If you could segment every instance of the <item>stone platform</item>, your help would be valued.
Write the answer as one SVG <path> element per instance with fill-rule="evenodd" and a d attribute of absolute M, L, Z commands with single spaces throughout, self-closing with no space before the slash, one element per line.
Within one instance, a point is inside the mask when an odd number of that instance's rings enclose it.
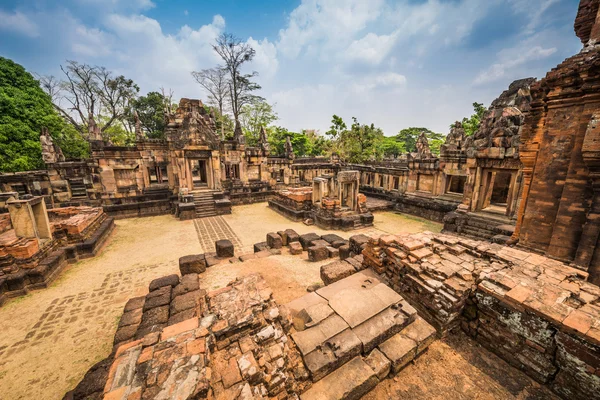
<path fill-rule="evenodd" d="M 287 312 L 294 332 L 291 337 L 301 353 L 314 385 L 301 395 L 301 399 L 355 399 L 367 393 L 390 374 L 396 373 L 426 349 L 436 336 L 436 330 L 419 317 L 416 311 L 399 295 L 387 286 L 371 271 L 367 270 L 352 275 L 291 302 L 283 307 Z"/>

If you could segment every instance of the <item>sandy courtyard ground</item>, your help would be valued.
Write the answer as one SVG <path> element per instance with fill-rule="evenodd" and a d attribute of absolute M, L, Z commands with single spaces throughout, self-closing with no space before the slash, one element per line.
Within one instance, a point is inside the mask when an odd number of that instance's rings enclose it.
<path fill-rule="evenodd" d="M 310 232 L 325 233 L 317 227 L 291 222 L 262 204 L 234 207 L 232 215 L 189 221 L 179 221 L 170 216 L 120 220 L 107 244 L 96 257 L 81 261 L 69 267 L 49 288 L 33 292 L 24 297 L 12 300 L 0 309 L 0 319 L 3 323 L 0 338 L 0 399 L 59 399 L 79 381 L 90 366 L 107 356 L 111 352 L 113 336 L 124 305 L 129 298 L 146 294 L 149 281 L 158 277 L 178 272 L 178 258 L 185 255 L 214 251 L 214 240 L 228 238 L 236 245 L 236 255 L 251 252 L 253 244 L 265 240 L 266 233 L 292 228 L 301 234 Z M 323 263 L 309 263 L 304 257 L 291 257 L 284 251 L 283 255 L 231 264 L 227 263 L 210 268 L 202 276 L 200 284 L 209 291 L 224 286 L 236 277 L 259 271 L 271 286 L 276 300 L 281 304 L 303 295 L 307 286 L 320 281 L 319 268 Z M 376 236 L 389 233 L 439 231 L 442 225 L 412 217 L 389 212 L 375 213 L 375 227 L 357 231 L 336 233 L 345 238 L 358 233 Z M 447 364 L 461 361 L 448 355 L 449 347 L 440 344 L 436 347 L 441 355 L 430 362 L 443 370 L 447 369 Z M 397 397 L 390 392 L 405 390 L 392 382 L 387 386 L 379 385 L 377 398 Z M 479 374 L 480 385 L 487 385 L 485 374 Z M 418 362 L 402 373 L 410 375 L 410 370 L 423 363 Z M 463 398 L 481 398 L 469 395 Z M 492 396 L 483 398 L 508 398 Z M 416 398 L 406 395 L 401 398 Z M 504 395 L 510 392 L 497 392 Z"/>

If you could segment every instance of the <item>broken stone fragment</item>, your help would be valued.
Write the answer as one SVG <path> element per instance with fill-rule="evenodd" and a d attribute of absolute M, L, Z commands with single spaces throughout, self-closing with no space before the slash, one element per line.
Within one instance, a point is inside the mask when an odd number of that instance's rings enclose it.
<path fill-rule="evenodd" d="M 303 250 L 302 246 L 299 241 L 298 243 L 296 240 L 296 242 L 292 242 L 288 244 L 289 250 L 290 250 L 290 254 L 295 255 L 297 255 L 302 254 Z"/>

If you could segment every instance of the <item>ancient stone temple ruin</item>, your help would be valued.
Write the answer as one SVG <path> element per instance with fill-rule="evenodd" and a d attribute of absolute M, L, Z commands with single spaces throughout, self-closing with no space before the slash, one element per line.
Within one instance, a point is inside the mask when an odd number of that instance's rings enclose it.
<path fill-rule="evenodd" d="M 110 332 L 112 342 L 76 385 L 71 385 L 64 399 L 284 399 L 441 398 L 446 393 L 472 398 L 600 399 L 600 290 L 599 207 L 600 147 L 600 0 L 581 0 L 574 29 L 584 46 L 580 53 L 564 61 L 540 80 L 529 78 L 515 81 L 489 106 L 477 131 L 469 137 L 460 122 L 454 123 L 438 155 L 432 153 L 425 133 L 418 136 L 416 151 L 390 160 L 351 165 L 333 157 L 295 157 L 289 137 L 282 155 L 273 156 L 264 127 L 255 146 L 248 145 L 238 122 L 231 141 L 219 136 L 212 113 L 198 100 L 182 99 L 177 109 L 166 112 L 166 140 L 146 139 L 137 120 L 135 146 L 118 147 L 104 141 L 94 123 L 91 159 L 66 160 L 45 129 L 40 138 L 47 170 L 0 175 L 0 301 L 46 286 L 71 262 L 96 254 L 114 227 L 114 218 L 168 214 L 173 216 L 119 221 L 117 233 L 131 221 L 135 232 L 147 220 L 178 224 L 174 241 L 183 254 L 161 258 L 156 265 L 143 265 L 137 258 L 128 270 L 102 271 L 102 284 L 91 294 L 83 291 L 51 300 L 37 324 L 16 343 L 0 347 L 0 360 L 16 355 L 26 345 L 40 352 L 45 335 L 67 333 L 69 347 L 100 332 Z M 392 224 L 375 220 L 369 200 L 389 203 L 395 212 L 378 214 L 392 219 L 410 213 L 437 222 L 437 234 L 423 229 L 415 233 L 390 232 Z M 448 382 L 440 370 L 458 369 L 436 347 L 453 339 L 470 348 L 470 358 L 450 347 L 453 355 L 492 381 L 488 388 L 461 370 Z M 237 219 L 234 206 L 262 202 L 264 207 L 252 209 L 276 216 L 277 224 L 265 220 L 265 214 L 238 223 L 253 242 L 245 243 L 226 222 Z M 85 318 L 107 318 L 108 324 L 70 332 L 56 327 L 62 318 L 76 318 L 86 305 Z M 165 234 L 144 249 L 155 259 Z M 454 392 L 428 392 L 428 387 L 448 385 Z M 508 387 L 504 397 L 497 395 L 498 386 Z M 310 281 L 297 285 L 297 275 Z"/>

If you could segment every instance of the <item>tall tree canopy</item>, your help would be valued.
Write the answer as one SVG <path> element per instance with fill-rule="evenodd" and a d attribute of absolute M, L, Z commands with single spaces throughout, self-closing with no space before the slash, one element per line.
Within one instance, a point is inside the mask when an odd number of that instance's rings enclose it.
<path fill-rule="evenodd" d="M 79 131 L 83 136 L 87 136 L 89 132 L 89 125 L 91 118 L 98 125 L 105 139 L 111 140 L 106 133 L 113 124 L 123 122 L 129 112 L 130 101 L 136 97 L 140 89 L 133 81 L 122 76 L 114 76 L 112 72 L 103 67 L 93 66 L 68 60 L 66 66 L 61 66 L 65 79 L 61 81 L 51 76 L 41 78 L 42 86 L 51 97 L 55 109 Z"/>
<path fill-rule="evenodd" d="M 231 34 L 227 33 L 222 33 L 217 39 L 213 47 L 214 51 L 221 57 L 224 63 L 224 67 L 228 72 L 229 76 L 228 79 L 229 101 L 234 120 L 238 121 L 244 106 L 254 101 L 257 96 L 252 93 L 262 88 L 252 80 L 259 74 L 255 71 L 249 74 L 244 74 L 242 71 L 244 64 L 251 62 L 254 57 L 256 52 L 250 45 Z"/>
<path fill-rule="evenodd" d="M 137 99 L 133 99 L 130 104 L 131 110 L 127 118 L 128 126 L 135 126 L 135 119 L 133 115 L 133 111 L 137 111 L 142 128 L 145 132 L 148 138 L 157 139 L 164 139 L 165 120 L 164 113 L 165 109 L 165 105 L 169 100 L 162 94 L 158 92 L 150 92 L 145 96 L 141 96 Z"/>
<path fill-rule="evenodd" d="M 273 110 L 273 106 L 268 103 L 262 98 L 254 98 L 251 103 L 247 104 L 242 107 L 242 113 L 239 120 L 248 144 L 252 146 L 256 145 L 258 143 L 261 127 L 267 128 L 270 124 L 278 119 L 277 113 Z"/>
<path fill-rule="evenodd" d="M 431 131 L 430 129 L 421 127 L 410 127 L 401 130 L 395 137 L 396 142 L 403 146 L 405 152 L 416 152 L 416 143 L 419 136 L 420 136 L 424 131 L 428 139 L 431 151 L 435 154 L 439 154 L 440 147 L 444 140 L 445 135 Z"/>
<path fill-rule="evenodd" d="M 41 155 L 41 145 L 39 139 L 42 127 L 47 127 L 56 143 L 61 147 L 66 157 L 86 157 L 88 152 L 87 144 L 78 133 L 63 120 L 54 109 L 50 98 L 42 89 L 38 81 L 21 66 L 8 59 L 0 57 L 0 171 L 18 171 L 38 169 L 44 167 Z"/>
<path fill-rule="evenodd" d="M 208 96 L 208 104 L 211 106 L 216 108 L 217 112 L 216 114 L 217 120 L 220 124 L 221 137 L 225 138 L 225 125 L 223 119 L 225 111 L 226 102 L 228 98 L 230 81 L 228 77 L 229 75 L 228 69 L 218 65 L 216 68 L 206 69 L 196 72 L 192 72 L 192 75 L 195 79 L 202 87 L 206 92 Z"/>
<path fill-rule="evenodd" d="M 384 137 L 384 132 L 373 124 L 360 124 L 357 118 L 353 117 L 353 123 L 350 128 L 341 132 L 340 141 L 342 152 L 341 156 L 345 160 L 352 163 L 361 163 L 374 160 L 380 160 L 383 156 L 380 145 Z"/>

